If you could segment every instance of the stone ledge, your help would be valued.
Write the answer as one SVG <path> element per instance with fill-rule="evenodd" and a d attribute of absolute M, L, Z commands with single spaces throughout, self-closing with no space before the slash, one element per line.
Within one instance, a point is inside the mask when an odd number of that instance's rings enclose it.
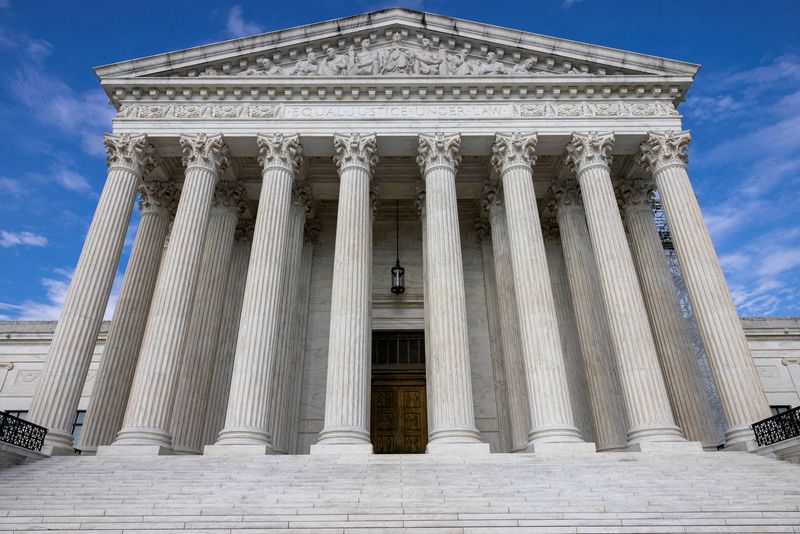
<path fill-rule="evenodd" d="M 755 454 L 772 458 L 783 460 L 791 463 L 800 464 L 800 436 L 769 445 L 759 447 L 751 451 Z"/>
<path fill-rule="evenodd" d="M 0 468 L 46 458 L 48 456 L 42 452 L 34 451 L 5 442 L 0 442 Z"/>

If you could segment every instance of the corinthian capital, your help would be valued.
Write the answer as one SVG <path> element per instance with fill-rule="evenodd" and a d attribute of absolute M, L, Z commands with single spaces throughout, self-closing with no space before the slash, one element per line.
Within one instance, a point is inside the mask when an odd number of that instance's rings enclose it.
<path fill-rule="evenodd" d="M 423 175 L 437 167 L 447 167 L 456 170 L 461 160 L 459 153 L 461 139 L 459 134 L 449 135 L 442 133 L 436 133 L 434 134 L 420 134 L 418 141 L 418 151 L 417 162 Z"/>
<path fill-rule="evenodd" d="M 620 201 L 623 207 L 634 207 L 652 210 L 652 202 L 654 191 L 654 184 L 649 180 L 636 179 L 621 183 L 618 189 Z"/>
<path fill-rule="evenodd" d="M 359 167 L 364 169 L 371 174 L 378 160 L 376 153 L 377 143 L 377 138 L 375 134 L 363 135 L 359 133 L 351 133 L 347 134 L 334 134 L 334 146 L 336 154 L 333 158 L 339 172 L 348 167 Z"/>
<path fill-rule="evenodd" d="M 597 166 L 603 166 L 608 167 L 611 162 L 611 153 L 614 141 L 614 137 L 613 133 L 606 133 L 590 132 L 586 134 L 573 133 L 571 141 L 566 145 L 567 155 L 567 163 L 574 172 L 580 173 L 587 169 Z"/>
<path fill-rule="evenodd" d="M 228 147 L 224 142 L 221 134 L 210 136 L 204 133 L 200 133 L 195 135 L 188 135 L 182 134 L 179 139 L 183 154 L 182 162 L 185 167 L 200 167 L 208 170 L 216 174 L 222 173 L 227 167 L 229 163 L 228 156 Z"/>
<path fill-rule="evenodd" d="M 146 176 L 154 168 L 156 163 L 154 158 L 155 148 L 149 143 L 146 135 L 138 135 L 123 134 L 119 135 L 105 134 L 103 140 L 108 155 L 106 161 L 109 168 L 118 167 L 128 169 L 142 177 Z"/>
<path fill-rule="evenodd" d="M 520 166 L 524 166 L 530 168 L 536 161 L 535 149 L 538 139 L 537 134 L 532 134 L 524 135 L 519 132 L 514 132 L 510 134 L 497 134 L 492 149 L 493 154 L 491 158 L 491 163 L 501 176 L 508 170 Z"/>
<path fill-rule="evenodd" d="M 676 165 L 685 166 L 688 161 L 688 157 L 685 152 L 691 140 L 691 136 L 689 131 L 667 131 L 662 134 L 650 132 L 646 141 L 640 145 L 641 149 L 641 153 L 640 162 L 644 168 L 650 170 L 651 174 L 656 174 L 665 168 Z"/>
<path fill-rule="evenodd" d="M 557 214 L 566 209 L 582 207 L 582 200 L 578 183 L 574 180 L 558 180 L 548 189 L 548 195 L 547 206 L 551 213 Z"/>
<path fill-rule="evenodd" d="M 302 146 L 299 139 L 299 134 L 289 135 L 279 134 L 257 134 L 257 141 L 259 152 L 258 160 L 264 170 L 271 168 L 281 168 L 298 175 L 302 167 Z"/>
<path fill-rule="evenodd" d="M 502 206 L 503 202 L 503 197 L 502 186 L 500 182 L 494 183 L 489 181 L 485 181 L 482 186 L 480 195 L 479 206 L 482 216 L 490 216 L 492 209 Z"/>
<path fill-rule="evenodd" d="M 233 210 L 239 216 L 243 215 L 247 208 L 248 202 L 246 189 L 240 182 L 236 181 L 220 180 L 216 185 L 214 193 L 213 207 Z"/>
<path fill-rule="evenodd" d="M 170 182 L 144 181 L 138 186 L 139 198 L 139 208 L 143 213 L 148 212 L 165 210 L 167 214 L 176 212 L 179 196 L 179 192 L 174 183 Z"/>

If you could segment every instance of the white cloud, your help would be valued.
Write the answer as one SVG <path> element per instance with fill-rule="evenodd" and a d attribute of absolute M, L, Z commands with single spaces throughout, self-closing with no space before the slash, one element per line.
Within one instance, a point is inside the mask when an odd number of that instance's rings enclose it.
<path fill-rule="evenodd" d="M 0 230 L 0 247 L 8 248 L 23 245 L 39 247 L 43 247 L 47 245 L 47 238 L 43 236 L 26 231 L 18 232 Z"/>
<path fill-rule="evenodd" d="M 584 0 L 563 0 L 563 4 L 562 2 L 563 7 L 568 8 L 575 4 L 576 4 L 580 2 Z"/>
<path fill-rule="evenodd" d="M 77 136 L 84 151 L 92 155 L 100 155 L 104 153 L 102 138 L 103 132 L 110 129 L 114 108 L 108 104 L 106 95 L 99 89 L 82 94 L 76 94 L 66 83 L 37 66 L 27 65 L 17 70 L 10 84 L 11 93 L 43 124 L 54 126 L 63 132 Z"/>
<path fill-rule="evenodd" d="M 227 34 L 232 37 L 241 37 L 261 33 L 263 32 L 263 28 L 258 24 L 254 22 L 245 20 L 243 16 L 243 11 L 241 5 L 235 5 L 229 10 L 226 27 Z"/>
<path fill-rule="evenodd" d="M 45 292 L 45 298 L 41 300 L 28 299 L 19 304 L 4 303 L 0 301 L 0 309 L 9 312 L 1 315 L 7 319 L 20 320 L 59 320 L 68 291 L 73 271 L 65 269 L 53 269 L 54 276 L 45 277 L 40 280 Z M 117 301 L 122 278 L 117 274 L 104 314 L 104 320 L 111 320 Z"/>
<path fill-rule="evenodd" d="M 66 189 L 81 192 L 92 192 L 92 189 L 87 179 L 80 174 L 70 169 L 58 169 L 53 172 L 52 177 L 56 182 Z"/>
<path fill-rule="evenodd" d="M 24 196 L 25 192 L 25 188 L 20 180 L 17 180 L 2 176 L 0 176 L 0 193 L 14 197 L 20 197 Z"/>

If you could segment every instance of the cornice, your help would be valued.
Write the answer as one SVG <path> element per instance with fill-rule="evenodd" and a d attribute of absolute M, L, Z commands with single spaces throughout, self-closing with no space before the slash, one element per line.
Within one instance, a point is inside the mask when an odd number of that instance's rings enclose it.
<path fill-rule="evenodd" d="M 267 78 L 210 77 L 202 78 L 125 78 L 102 81 L 102 85 L 109 96 L 110 101 L 119 111 L 121 104 L 132 103 L 270 101 L 295 102 L 380 101 L 395 102 L 452 100 L 465 101 L 478 100 L 482 102 L 520 99 L 526 102 L 547 99 L 562 101 L 585 99 L 601 101 L 612 99 L 631 101 L 655 99 L 675 106 L 681 101 L 691 81 L 687 78 L 640 76 L 579 76 L 527 77 L 505 76 L 501 77 L 410 77 L 406 78 L 386 77 L 300 77 L 275 79 Z"/>
<path fill-rule="evenodd" d="M 393 8 L 221 42 L 97 67 L 95 71 L 99 78 L 119 77 L 135 73 L 141 77 L 165 71 L 184 69 L 200 64 L 232 62 L 242 57 L 267 52 L 276 52 L 292 56 L 327 45 L 343 48 L 346 43 L 365 38 L 374 39 L 380 35 L 400 30 L 417 39 L 426 38 L 435 43 L 444 42 L 455 48 L 469 43 L 476 49 L 497 50 L 502 53 L 525 52 L 546 58 L 562 58 L 576 64 L 588 63 L 655 74 L 667 72 L 692 77 L 700 67 L 694 64 L 579 42 L 428 13 L 397 8 Z"/>

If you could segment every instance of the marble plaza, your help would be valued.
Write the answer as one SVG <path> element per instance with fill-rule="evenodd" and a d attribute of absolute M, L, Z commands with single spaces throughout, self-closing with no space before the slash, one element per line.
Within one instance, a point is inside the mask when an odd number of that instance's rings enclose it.
<path fill-rule="evenodd" d="M 29 406 L 28 419 L 48 428 L 47 453 L 73 455 L 74 449 L 108 458 L 180 454 L 210 457 L 253 457 L 271 454 L 354 455 L 418 453 L 451 458 L 514 452 L 587 456 L 606 452 L 691 454 L 709 450 L 752 450 L 751 424 L 770 415 L 770 405 L 692 187 L 687 157 L 691 136 L 678 113 L 698 65 L 401 9 L 387 10 L 106 65 L 95 70 L 117 114 L 104 142 L 109 156 L 106 182 Z M 139 224 L 99 366 L 91 363 L 133 209 L 139 209 Z M 693 318 L 687 321 L 653 213 L 654 200 L 663 207 Z M 72 443 L 76 410 L 86 409 L 78 442 Z M 91 387 L 88 406 L 81 405 L 85 387 Z M 394 266 L 404 269 L 404 280 L 392 276 Z"/>

